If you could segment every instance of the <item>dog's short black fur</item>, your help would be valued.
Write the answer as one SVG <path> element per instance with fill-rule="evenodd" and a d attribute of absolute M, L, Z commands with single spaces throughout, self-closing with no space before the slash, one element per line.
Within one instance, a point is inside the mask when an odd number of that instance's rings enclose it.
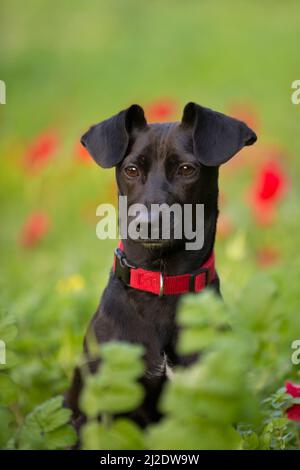
<path fill-rule="evenodd" d="M 152 270 L 159 269 L 163 263 L 165 273 L 171 275 L 191 273 L 207 260 L 214 247 L 218 209 L 218 166 L 227 161 L 246 145 L 252 145 L 256 140 L 256 135 L 245 123 L 190 102 L 185 106 L 181 122 L 148 125 L 141 107 L 135 104 L 115 116 L 92 127 L 82 138 L 82 142 L 96 162 L 104 168 L 115 167 L 119 194 L 128 196 L 128 204 L 143 203 L 148 207 L 153 203 L 205 204 L 205 239 L 203 248 L 196 251 L 185 251 L 184 240 L 157 240 L 150 243 L 140 240 L 124 240 L 124 251 L 128 260 L 137 266 Z M 142 344 L 145 348 L 146 373 L 141 380 L 145 388 L 145 399 L 143 405 L 131 415 L 142 426 L 159 419 L 160 415 L 157 409 L 157 401 L 166 378 L 166 365 L 189 364 L 195 357 L 178 357 L 175 346 L 178 333 L 176 322 L 176 312 L 181 295 L 173 295 L 163 297 L 129 288 L 111 272 L 109 281 L 89 328 L 99 343 L 115 340 L 122 340 Z M 74 421 L 78 427 L 84 418 L 78 407 L 78 399 L 82 386 L 80 371 L 76 369 L 72 386 L 69 393 L 68 402 L 74 413 Z M 90 360 L 89 367 L 92 372 L 97 368 L 99 362 Z M 219 278 L 211 286 L 219 293 Z M 89 359 L 88 345 L 85 339 L 85 353 Z"/>

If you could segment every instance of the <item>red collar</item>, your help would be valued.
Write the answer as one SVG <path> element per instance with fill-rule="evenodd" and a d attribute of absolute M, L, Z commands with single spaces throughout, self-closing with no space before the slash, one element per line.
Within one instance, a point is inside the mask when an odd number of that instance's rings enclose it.
<path fill-rule="evenodd" d="M 113 271 L 117 277 L 123 281 L 126 285 L 139 290 L 149 292 L 160 296 L 182 294 L 190 292 L 197 293 L 201 291 L 214 280 L 216 276 L 215 265 L 215 259 L 213 251 L 208 259 L 196 272 L 173 276 L 166 275 L 159 271 L 152 271 L 139 268 L 128 263 L 123 248 L 123 244 L 121 241 L 118 247 L 115 251 Z"/>

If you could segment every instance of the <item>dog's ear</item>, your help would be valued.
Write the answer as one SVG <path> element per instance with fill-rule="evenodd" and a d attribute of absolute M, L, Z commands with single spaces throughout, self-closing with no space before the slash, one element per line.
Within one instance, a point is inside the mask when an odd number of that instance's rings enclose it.
<path fill-rule="evenodd" d="M 252 145 L 257 139 L 256 134 L 243 122 L 223 114 L 190 102 L 185 106 L 183 114 L 181 126 L 191 128 L 192 132 L 193 144 L 194 152 L 201 163 L 207 166 L 217 166 L 227 161 L 245 146 Z"/>
<path fill-rule="evenodd" d="M 128 146 L 131 133 L 135 130 L 141 130 L 147 127 L 147 123 L 145 118 L 143 109 L 138 105 L 133 105 L 128 108 L 120 112 L 116 115 L 93 126 L 82 136 L 81 141 L 82 145 L 86 148 L 95 161 L 103 168 L 109 168 L 115 166 L 124 158 Z"/>

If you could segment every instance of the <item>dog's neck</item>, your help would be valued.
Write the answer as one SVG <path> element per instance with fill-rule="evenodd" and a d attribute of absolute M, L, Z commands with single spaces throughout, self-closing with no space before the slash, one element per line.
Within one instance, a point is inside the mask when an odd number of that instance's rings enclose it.
<path fill-rule="evenodd" d="M 123 240 L 124 252 L 128 261 L 138 267 L 150 270 L 158 270 L 162 269 L 167 275 L 177 275 L 195 271 L 205 262 L 213 251 L 215 240 L 218 213 L 217 200 L 212 204 L 210 201 L 210 207 L 205 206 L 204 231 L 204 246 L 199 250 L 186 250 L 184 241 L 177 242 L 166 248 L 150 248 L 129 239 Z"/>

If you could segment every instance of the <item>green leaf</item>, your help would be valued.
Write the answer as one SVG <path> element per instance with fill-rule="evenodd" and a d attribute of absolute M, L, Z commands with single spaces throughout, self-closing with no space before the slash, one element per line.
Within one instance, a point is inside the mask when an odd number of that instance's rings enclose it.
<path fill-rule="evenodd" d="M 119 377 L 120 381 L 125 380 L 130 380 L 135 379 L 141 376 L 144 370 L 144 365 L 141 359 L 143 353 L 143 349 L 140 345 L 123 342 L 110 342 L 100 346 L 100 355 L 103 360 L 101 367 L 101 372 L 102 376 L 113 377 L 116 375 Z"/>
<path fill-rule="evenodd" d="M 76 443 L 76 435 L 73 429 L 68 423 L 70 419 L 70 410 L 62 408 L 63 396 L 59 396 L 49 400 L 35 408 L 25 419 L 24 423 L 19 432 L 17 438 L 17 446 L 21 449 L 61 449 Z"/>
<path fill-rule="evenodd" d="M 87 376 L 84 389 L 80 397 L 80 407 L 87 416 L 94 418 L 103 412 L 112 413 L 117 413 L 130 411 L 140 404 L 143 397 L 143 389 L 141 385 L 136 383 L 136 379 L 143 373 L 144 369 L 143 363 L 141 357 L 143 353 L 143 348 L 138 345 L 122 342 L 118 343 L 112 342 L 101 345 L 100 354 L 102 361 L 97 373 L 92 375 Z"/>
<path fill-rule="evenodd" d="M 161 423 L 151 426 L 147 434 L 146 444 L 148 449 L 155 450 L 227 450 L 240 448 L 241 444 L 241 439 L 239 435 L 231 426 L 214 424 L 203 419 L 194 418 L 193 420 L 188 420 L 178 421 L 175 419 L 166 419 Z"/>
<path fill-rule="evenodd" d="M 127 382 L 115 377 L 109 379 L 106 375 L 103 377 L 100 369 L 97 375 L 92 375 L 87 378 L 85 387 L 80 397 L 80 409 L 89 416 L 93 418 L 104 412 L 112 413 L 127 412 L 139 405 L 143 397 L 143 389 L 141 385 L 133 382 Z"/>
<path fill-rule="evenodd" d="M 45 445 L 46 449 L 54 450 L 57 449 L 64 449 L 70 447 L 75 444 L 77 439 L 77 435 L 74 429 L 71 425 L 63 425 L 58 428 L 46 433 L 45 438 Z"/>
<path fill-rule="evenodd" d="M 259 440 L 258 436 L 255 432 L 251 431 L 249 431 L 243 435 L 242 448 L 245 450 L 254 450 L 258 448 L 259 446 Z"/>
<path fill-rule="evenodd" d="M 216 327 L 226 324 L 228 321 L 228 313 L 225 305 L 211 290 L 206 290 L 199 296 L 190 295 L 185 297 L 182 302 L 180 310 L 178 314 L 178 320 L 179 324 L 185 327 L 205 327 L 209 326 Z"/>
<path fill-rule="evenodd" d="M 84 426 L 81 435 L 83 443 L 83 448 L 89 450 L 140 450 L 145 448 L 143 434 L 141 429 L 131 421 L 124 419 L 117 419 L 108 427 L 96 421 L 92 421 Z"/>
<path fill-rule="evenodd" d="M 201 351 L 209 346 L 216 340 L 218 336 L 218 332 L 209 327 L 196 327 L 192 328 L 186 328 L 181 334 L 179 340 L 177 349 L 179 353 L 184 354 L 188 354 Z"/>

